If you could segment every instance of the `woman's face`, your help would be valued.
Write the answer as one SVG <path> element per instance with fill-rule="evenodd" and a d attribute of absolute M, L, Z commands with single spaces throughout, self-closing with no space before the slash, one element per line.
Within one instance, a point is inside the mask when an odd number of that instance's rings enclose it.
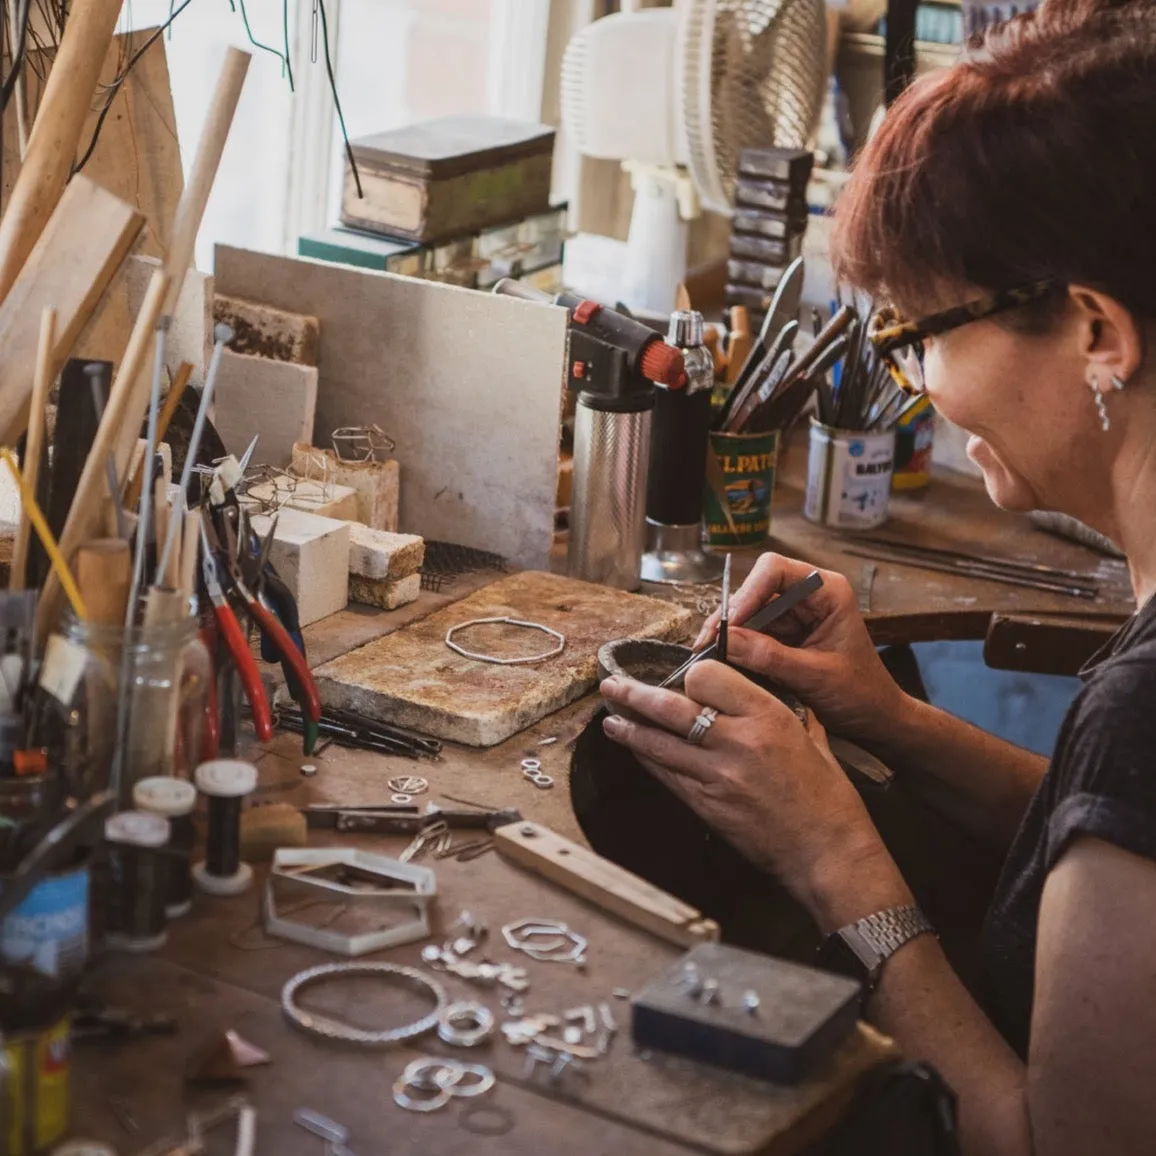
<path fill-rule="evenodd" d="M 1026 335 L 1012 330 L 989 318 L 963 326 L 926 343 L 924 373 L 928 392 L 939 412 L 971 434 L 967 453 L 982 470 L 988 492 L 995 503 L 1010 510 L 1058 509 L 1076 513 L 1098 500 L 1098 480 L 1103 469 L 1102 435 L 1091 391 L 1085 382 L 1086 360 L 1079 356 L 1079 342 L 1063 321 L 1045 335 Z"/>

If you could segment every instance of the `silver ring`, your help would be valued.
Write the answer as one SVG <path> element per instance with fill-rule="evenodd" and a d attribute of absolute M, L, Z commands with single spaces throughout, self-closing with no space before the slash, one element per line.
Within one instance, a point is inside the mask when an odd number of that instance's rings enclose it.
<path fill-rule="evenodd" d="M 407 793 L 398 792 L 391 795 L 391 802 L 397 805 L 407 805 L 413 802 L 413 796 Z"/>
<path fill-rule="evenodd" d="M 686 742 L 696 746 L 701 746 L 707 734 L 719 713 L 715 708 L 703 707 L 686 736 Z"/>
<path fill-rule="evenodd" d="M 450 1100 L 451 1094 L 447 1089 L 439 1087 L 435 1095 L 427 1099 L 417 1099 L 410 1095 L 410 1088 L 417 1088 L 416 1085 L 407 1084 L 400 1080 L 393 1085 L 393 1099 L 398 1106 L 408 1111 L 421 1112 L 433 1112 L 442 1109 Z"/>
<path fill-rule="evenodd" d="M 521 761 L 521 767 L 525 770 L 531 770 L 536 771 L 540 769 L 542 764 L 540 760 L 535 758 L 526 758 Z"/>
<path fill-rule="evenodd" d="M 537 773 L 531 776 L 527 776 L 536 787 L 541 790 L 552 789 L 554 782 L 552 777 L 546 774 L 541 773 Z"/>
<path fill-rule="evenodd" d="M 494 1017 L 488 1008 L 481 1004 L 471 1001 L 459 1001 L 443 1009 L 439 1017 L 438 1034 L 440 1039 L 451 1046 L 462 1047 L 472 1047 L 481 1043 L 494 1029 Z"/>
<path fill-rule="evenodd" d="M 425 793 L 428 789 L 428 780 L 422 776 L 410 775 L 402 775 L 388 779 L 386 786 L 392 792 L 413 795 Z"/>
<path fill-rule="evenodd" d="M 443 1082 L 443 1074 L 447 1080 L 449 1073 L 435 1073 L 434 1079 L 437 1084 L 456 1098 L 470 1098 L 483 1095 L 494 1087 L 496 1080 L 494 1072 L 488 1067 L 478 1064 L 458 1064 L 459 1070 L 451 1082 Z M 462 1084 L 462 1076 L 476 1076 L 476 1082 Z"/>

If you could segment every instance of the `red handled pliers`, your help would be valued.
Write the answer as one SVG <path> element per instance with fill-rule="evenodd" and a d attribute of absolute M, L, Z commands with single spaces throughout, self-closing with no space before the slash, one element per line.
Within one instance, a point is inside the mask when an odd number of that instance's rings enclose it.
<path fill-rule="evenodd" d="M 201 530 L 203 551 L 202 568 L 205 585 L 212 605 L 219 637 L 224 643 L 236 669 L 250 704 L 254 728 L 259 741 L 266 742 L 270 740 L 273 732 L 270 708 L 263 684 L 245 634 L 223 592 L 217 561 L 202 523 Z"/>

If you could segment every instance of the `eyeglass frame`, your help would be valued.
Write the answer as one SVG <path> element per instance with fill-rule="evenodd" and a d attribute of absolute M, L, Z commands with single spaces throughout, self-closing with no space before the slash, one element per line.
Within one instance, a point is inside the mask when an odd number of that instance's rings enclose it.
<path fill-rule="evenodd" d="M 868 338 L 879 357 L 885 359 L 892 377 L 904 392 L 915 394 L 924 392 L 922 381 L 916 386 L 894 356 L 897 351 L 1001 312 L 1042 299 L 1060 284 L 1053 277 L 1004 290 L 997 291 L 963 304 L 934 313 L 913 321 L 897 320 L 894 311 L 889 308 L 880 309 L 872 317 L 869 327 Z"/>

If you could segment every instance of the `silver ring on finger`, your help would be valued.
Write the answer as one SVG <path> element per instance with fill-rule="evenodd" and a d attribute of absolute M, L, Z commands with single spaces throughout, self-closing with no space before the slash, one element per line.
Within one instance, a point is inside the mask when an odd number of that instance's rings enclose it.
<path fill-rule="evenodd" d="M 715 708 L 705 707 L 699 713 L 686 736 L 686 741 L 692 745 L 701 746 L 708 732 L 712 726 L 719 712 Z"/>

